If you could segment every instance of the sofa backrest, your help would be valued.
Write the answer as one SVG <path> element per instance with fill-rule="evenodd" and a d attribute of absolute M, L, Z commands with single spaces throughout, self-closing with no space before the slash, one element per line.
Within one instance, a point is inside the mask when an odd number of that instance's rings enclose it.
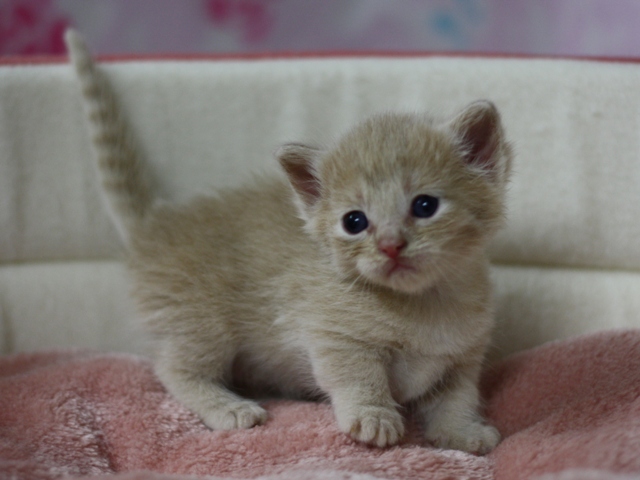
<path fill-rule="evenodd" d="M 330 142 L 352 123 L 372 113 L 389 110 L 422 111 L 448 115 L 480 97 L 496 102 L 516 152 L 507 226 L 492 245 L 497 301 L 496 355 L 502 355 L 550 340 L 599 329 L 640 325 L 640 63 L 505 58 L 423 57 L 317 58 L 256 60 L 145 61 L 113 62 L 103 65 L 165 197 L 178 200 L 219 187 L 237 185 L 254 175 L 266 175 L 278 170 L 271 154 L 279 144 L 289 141 Z M 0 65 L 0 349 L 2 353 L 74 346 L 140 352 L 145 348 L 127 293 L 128 282 L 121 260 L 121 244 L 103 206 L 77 84 L 70 66 L 64 64 Z"/>

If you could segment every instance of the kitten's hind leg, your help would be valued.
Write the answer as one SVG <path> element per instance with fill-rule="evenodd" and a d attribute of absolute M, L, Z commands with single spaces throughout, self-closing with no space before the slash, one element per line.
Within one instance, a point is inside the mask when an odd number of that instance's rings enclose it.
<path fill-rule="evenodd" d="M 240 428 L 248 428 L 266 423 L 267 418 L 267 412 L 255 402 L 243 398 L 227 389 L 223 381 L 224 365 L 211 359 L 204 365 L 194 359 L 176 358 L 176 355 L 165 355 L 160 356 L 156 363 L 156 373 L 167 389 L 182 403 L 198 415 L 207 426 L 214 430 L 226 430 Z"/>

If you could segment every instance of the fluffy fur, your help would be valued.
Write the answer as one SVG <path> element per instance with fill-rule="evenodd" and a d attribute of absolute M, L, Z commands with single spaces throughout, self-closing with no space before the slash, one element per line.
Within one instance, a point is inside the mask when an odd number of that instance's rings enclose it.
<path fill-rule="evenodd" d="M 357 440 L 381 446 L 397 444 L 405 431 L 399 406 L 413 407 L 423 420 L 425 437 L 437 446 L 486 453 L 499 442 L 499 433 L 479 416 L 478 375 L 494 321 L 485 245 L 503 221 L 503 200 L 511 156 L 496 108 L 489 101 L 476 102 L 451 119 L 439 121 L 423 115 L 384 114 L 367 120 L 346 133 L 333 147 L 322 149 L 296 144 L 284 145 L 276 155 L 287 177 L 258 181 L 247 187 L 177 205 L 157 201 L 145 178 L 144 168 L 105 81 L 79 38 L 71 32 L 67 36 L 68 47 L 83 87 L 106 197 L 128 248 L 130 269 L 135 284 L 133 295 L 155 344 L 155 371 L 168 389 L 213 429 L 247 428 L 267 421 L 266 410 L 238 393 L 276 393 L 294 397 L 330 397 L 339 427 Z M 415 214 L 412 206 L 422 194 L 438 200 L 437 210 L 426 218 Z M 352 211 L 366 214 L 367 228 L 350 234 L 343 220 Z"/>

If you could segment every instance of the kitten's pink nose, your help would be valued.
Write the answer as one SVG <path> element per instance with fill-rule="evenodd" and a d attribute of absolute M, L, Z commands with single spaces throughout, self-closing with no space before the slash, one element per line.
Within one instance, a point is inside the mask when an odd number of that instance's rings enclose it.
<path fill-rule="evenodd" d="M 392 259 L 396 259 L 399 255 L 401 251 L 406 245 L 406 241 L 402 240 L 394 239 L 396 240 L 383 240 L 379 241 L 378 246 L 379 250 Z"/>

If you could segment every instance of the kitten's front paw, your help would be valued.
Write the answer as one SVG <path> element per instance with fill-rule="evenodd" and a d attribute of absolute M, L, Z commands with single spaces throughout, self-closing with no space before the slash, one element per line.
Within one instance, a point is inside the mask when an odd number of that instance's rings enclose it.
<path fill-rule="evenodd" d="M 210 428 L 214 430 L 245 429 L 266 423 L 267 417 L 267 412 L 255 402 L 249 401 L 239 401 L 228 403 L 207 411 L 202 417 L 203 422 Z"/>
<path fill-rule="evenodd" d="M 376 406 L 359 406 L 347 414 L 338 417 L 338 422 L 341 430 L 348 434 L 354 439 L 358 441 L 383 447 L 394 445 L 401 439 L 404 433 L 404 429 L 403 418 L 395 409 L 391 408 Z"/>
<path fill-rule="evenodd" d="M 453 428 L 448 428 L 443 425 L 427 429 L 425 436 L 433 445 L 439 448 L 452 449 L 483 455 L 488 453 L 496 447 L 500 440 L 500 435 L 497 429 L 491 426 L 478 422 L 472 422 L 463 427 Z"/>

